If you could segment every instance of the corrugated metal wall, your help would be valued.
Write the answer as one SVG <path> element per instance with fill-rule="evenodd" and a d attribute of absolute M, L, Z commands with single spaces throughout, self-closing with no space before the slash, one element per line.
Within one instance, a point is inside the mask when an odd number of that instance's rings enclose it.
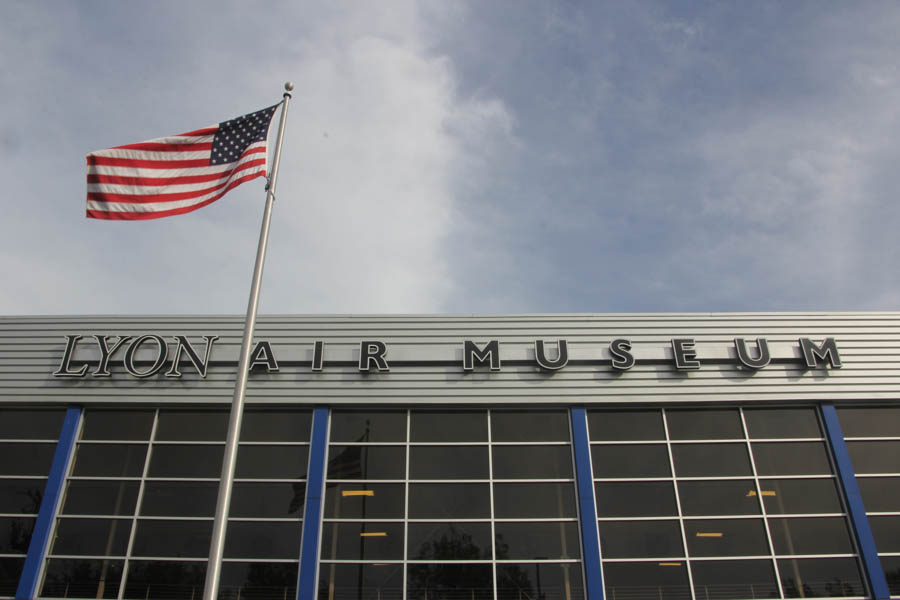
<path fill-rule="evenodd" d="M 900 400 L 900 313 L 754 313 L 746 314 L 618 314 L 482 316 L 260 316 L 255 339 L 270 341 L 282 368 L 278 373 L 253 373 L 248 389 L 249 402 L 346 403 L 541 403 L 757 401 L 868 400 Z M 59 317 L 0 317 L 0 402 L 159 402 L 229 403 L 242 328 L 242 317 L 173 316 Z M 182 378 L 166 378 L 163 372 L 146 379 L 135 379 L 122 369 L 122 349 L 111 359 L 111 378 L 62 379 L 51 376 L 62 360 L 66 334 L 84 335 L 74 360 L 96 360 L 99 355 L 92 334 L 136 336 L 149 333 L 164 336 L 174 350 L 173 335 L 187 335 L 202 354 L 204 335 L 218 335 L 208 377 L 202 381 L 188 365 Z M 498 338 L 504 367 L 498 373 L 482 367 L 467 375 L 462 370 L 463 341 L 468 339 L 481 343 Z M 817 341 L 835 336 L 844 368 L 804 368 L 797 338 L 805 336 Z M 767 337 L 774 363 L 757 372 L 737 367 L 733 338 L 746 337 L 754 354 L 756 337 Z M 356 365 L 360 340 L 380 340 L 387 344 L 390 373 L 360 373 Z M 534 340 L 547 340 L 551 357 L 558 338 L 568 339 L 570 364 L 559 372 L 543 372 L 534 363 Z M 699 371 L 678 372 L 672 364 L 671 338 L 694 337 L 702 367 Z M 622 374 L 612 371 L 608 343 L 618 337 L 630 338 L 638 365 Z M 325 370 L 315 374 L 310 367 L 314 339 L 325 341 Z"/>

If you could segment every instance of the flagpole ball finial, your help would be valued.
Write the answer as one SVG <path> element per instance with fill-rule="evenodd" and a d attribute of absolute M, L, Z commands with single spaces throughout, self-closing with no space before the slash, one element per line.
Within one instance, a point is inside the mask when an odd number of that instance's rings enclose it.
<path fill-rule="evenodd" d="M 293 82 L 289 81 L 284 84 L 285 91 L 289 92 L 293 91 L 294 87 L 294 86 Z"/>

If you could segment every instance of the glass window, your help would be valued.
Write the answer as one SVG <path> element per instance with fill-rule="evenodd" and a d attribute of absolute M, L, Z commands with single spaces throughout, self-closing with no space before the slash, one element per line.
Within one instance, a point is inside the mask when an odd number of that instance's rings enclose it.
<path fill-rule="evenodd" d="M 404 515 L 404 483 L 388 484 L 368 483 L 364 484 L 350 483 L 326 484 L 325 509 L 324 514 L 326 518 L 376 519 L 395 518 L 403 519 Z"/>
<path fill-rule="evenodd" d="M 784 408 L 770 409 L 756 408 L 744 409 L 744 415 L 750 439 L 779 438 L 821 438 L 822 434 L 820 430 L 816 410 L 811 408 Z"/>
<path fill-rule="evenodd" d="M 149 472 L 149 477 L 194 478 L 218 478 L 221 474 L 224 446 L 218 445 L 162 445 L 154 444 L 150 459 Z"/>
<path fill-rule="evenodd" d="M 488 483 L 462 483 L 442 484 L 409 484 L 409 517 L 416 519 L 424 518 L 447 519 L 472 518 L 490 518 L 491 514 L 490 505 L 490 488 Z"/>
<path fill-rule="evenodd" d="M 79 443 L 76 448 L 73 472 L 74 476 L 101 477 L 140 477 L 143 472 L 147 447 L 143 444 L 95 444 Z"/>
<path fill-rule="evenodd" d="M 743 439 L 744 435 L 740 417 L 740 412 L 736 409 L 719 409 L 715 410 L 702 409 L 698 410 L 666 410 L 666 416 L 670 440 Z"/>
<path fill-rule="evenodd" d="M 684 522 L 685 534 L 689 550 L 691 556 L 756 556 L 769 554 L 769 548 L 762 519 L 711 519 L 709 520 L 688 520 Z"/>
<path fill-rule="evenodd" d="M 681 529 L 678 521 L 658 520 L 643 520 L 641 521 L 599 521 L 601 546 L 604 558 L 684 557 Z"/>
<path fill-rule="evenodd" d="M 540 559 L 544 558 L 555 559 L 576 558 L 580 557 L 580 543 L 577 522 L 526 522 L 522 523 L 508 522 L 495 522 L 496 556 L 497 560 L 508 559 Z"/>
<path fill-rule="evenodd" d="M 834 479 L 765 479 L 759 481 L 767 514 L 793 514 L 836 513 L 843 512 L 842 506 Z"/>
<path fill-rule="evenodd" d="M 408 523 L 408 558 L 418 560 L 467 560 L 491 558 L 491 523 Z"/>
<path fill-rule="evenodd" d="M 4 475 L 39 475 L 46 476 L 49 472 L 56 446 L 50 443 L 0 443 L 0 465 L 2 465 Z"/>
<path fill-rule="evenodd" d="M 852 596 L 862 596 L 864 588 L 858 566 L 855 558 L 818 558 L 814 559 L 779 559 L 778 565 L 786 598 L 793 598 L 819 596 L 831 597 Z"/>
<path fill-rule="evenodd" d="M 900 516 L 870 516 L 869 519 L 873 535 L 875 538 L 876 546 L 879 552 L 900 552 Z"/>
<path fill-rule="evenodd" d="M 731 560 L 727 561 L 691 561 L 691 568 L 696 598 L 725 599 L 770 598 L 779 598 L 780 594 L 774 573 L 772 560 Z"/>
<path fill-rule="evenodd" d="M 493 442 L 562 441 L 570 441 L 568 415 L 567 411 L 556 411 L 518 410 L 514 411 L 494 410 L 491 414 L 491 438 Z"/>
<path fill-rule="evenodd" d="M 407 600 L 492 600 L 494 595 L 493 590 L 493 573 L 491 564 L 463 564 L 423 564 L 409 565 L 407 583 Z"/>
<path fill-rule="evenodd" d="M 27 552 L 29 543 L 36 519 L 32 517 L 0 517 L 0 554 L 23 554 Z"/>
<path fill-rule="evenodd" d="M 286 445 L 240 445 L 235 472 L 235 477 L 253 479 L 302 479 L 306 477 L 309 450 L 308 446 Z"/>
<path fill-rule="evenodd" d="M 226 441 L 229 413 L 221 410 L 164 410 L 159 410 L 157 429 L 155 439 L 159 441 Z"/>
<path fill-rule="evenodd" d="M 410 454 L 410 464 L 409 473 L 410 479 L 488 479 L 488 446 L 414 446 L 409 448 Z"/>
<path fill-rule="evenodd" d="M 65 555 L 124 556 L 131 529 L 131 521 L 122 519 L 97 519 L 63 518 L 58 521 L 51 550 L 52 554 Z"/>
<path fill-rule="evenodd" d="M 12 596 L 15 594 L 24 565 L 25 558 L 9 557 L 0 557 L 0 594 L 8 596 Z"/>
<path fill-rule="evenodd" d="M 555 518 L 576 517 L 575 492 L 573 483 L 494 483 L 494 517 L 499 518 Z"/>
<path fill-rule="evenodd" d="M 753 475 L 745 443 L 730 443 L 714 444 L 672 444 L 672 450 L 676 475 L 680 477 L 699 477 L 720 476 Z"/>
<path fill-rule="evenodd" d="M 132 555 L 136 556 L 157 557 L 191 557 L 204 558 L 208 557 L 213 521 L 209 520 L 201 521 L 169 520 L 156 520 L 140 519 L 137 523 Z M 131 583 L 131 575 L 127 584 Z"/>
<path fill-rule="evenodd" d="M 820 518 L 774 518 L 769 520 L 769 526 L 776 555 L 834 554 L 853 553 L 854 549 L 844 517 L 822 517 Z"/>
<path fill-rule="evenodd" d="M 880 560 L 887 580 L 889 590 L 892 595 L 900 595 L 900 556 L 880 556 Z"/>
<path fill-rule="evenodd" d="M 303 410 L 252 408 L 245 411 L 241 427 L 241 441 L 280 442 L 308 442 L 310 439 L 312 414 L 309 410 Z"/>
<path fill-rule="evenodd" d="M 265 600 L 272 600 L 293 599 L 297 597 L 296 591 L 298 572 L 298 565 L 294 563 L 265 563 L 253 562 L 249 563 L 233 562 L 225 562 L 222 566 L 221 575 L 220 594 L 224 595 L 229 598 L 241 598 Z"/>
<path fill-rule="evenodd" d="M 845 437 L 891 437 L 900 436 L 900 409 L 893 407 L 855 408 L 842 408 L 837 409 L 842 430 Z"/>
<path fill-rule="evenodd" d="M 146 481 L 140 514 L 144 516 L 212 517 L 215 513 L 215 508 L 219 486 L 218 482 L 174 481 Z"/>
<path fill-rule="evenodd" d="M 125 515 L 133 515 L 135 508 L 139 486 L 139 482 L 125 480 L 115 481 L 69 480 L 62 511 L 63 514 Z"/>
<path fill-rule="evenodd" d="M 5 408 L 0 411 L 0 439 L 37 439 L 54 440 L 58 439 L 66 412 L 59 409 L 48 410 L 44 409 L 17 409 Z"/>
<path fill-rule="evenodd" d="M 487 415 L 486 411 L 465 412 L 461 411 L 411 411 L 410 416 L 410 441 L 431 443 L 442 442 L 487 442 Z"/>
<path fill-rule="evenodd" d="M 847 446 L 854 467 L 854 471 L 858 474 L 875 473 L 900 473 L 900 441 L 848 441 Z"/>
<path fill-rule="evenodd" d="M 326 564 L 320 565 L 318 600 L 353 599 L 376 600 L 380 598 L 387 600 L 397 600 L 403 596 L 403 565 L 386 563 L 350 564 Z M 435 600 L 433 586 L 427 598 Z"/>
<path fill-rule="evenodd" d="M 346 411 L 336 410 L 332 412 L 330 428 L 330 442 L 363 442 L 370 443 L 393 442 L 405 442 L 407 438 L 407 419 L 405 411 Z"/>
<path fill-rule="evenodd" d="M 507 563 L 497 565 L 497 600 L 555 599 L 568 600 L 584 600 L 584 593 L 580 564 L 568 564 L 538 563 L 513 564 Z"/>
<path fill-rule="evenodd" d="M 124 561 L 118 560 L 70 559 L 50 559 L 47 563 L 43 584 L 40 596 L 46 597 L 117 598 L 121 579 Z"/>
<path fill-rule="evenodd" d="M 603 568 L 606 597 L 619 599 L 638 600 L 650 599 L 657 600 L 684 600 L 690 597 L 690 587 L 685 563 L 681 561 L 655 561 L 651 562 L 623 563 L 605 563 Z"/>
<path fill-rule="evenodd" d="M 45 479 L 0 479 L 0 513 L 38 514 L 45 485 Z"/>
<path fill-rule="evenodd" d="M 720 480 L 702 481 L 682 481 L 678 482 L 679 496 L 683 514 L 691 516 L 714 515 L 735 515 L 760 514 L 760 507 L 754 480 Z"/>
<path fill-rule="evenodd" d="M 591 452 L 593 472 L 595 478 L 634 478 L 667 477 L 671 476 L 668 451 L 664 444 L 646 445 L 630 444 L 632 445 L 591 445 Z"/>
<path fill-rule="evenodd" d="M 206 571 L 206 562 L 145 561 L 133 560 L 129 562 L 129 571 L 124 593 L 124 597 L 130 600 L 143 600 L 147 598 L 201 598 L 203 593 Z"/>
<path fill-rule="evenodd" d="M 327 479 L 405 479 L 406 448 L 398 446 L 330 446 L 329 451 L 329 458 L 327 468 Z"/>
<path fill-rule="evenodd" d="M 149 439 L 151 433 L 155 410 L 113 410 L 88 408 L 84 413 L 81 440 L 100 440 L 145 441 Z"/>
<path fill-rule="evenodd" d="M 666 439 L 661 412 L 657 410 L 628 410 L 626 411 L 588 411 L 588 419 L 591 441 L 623 441 L 662 440 Z"/>
<path fill-rule="evenodd" d="M 404 536 L 404 526 L 402 522 L 325 522 L 322 526 L 322 539 L 321 560 L 398 560 L 403 558 Z"/>
<path fill-rule="evenodd" d="M 596 491 L 597 511 L 599 517 L 677 516 L 677 512 L 673 483 L 665 480 L 664 482 L 604 482 L 595 484 Z"/>
<path fill-rule="evenodd" d="M 573 472 L 571 450 L 569 446 L 496 446 L 492 447 L 493 459 L 493 474 L 495 479 L 537 479 L 572 478 Z"/>
<path fill-rule="evenodd" d="M 900 511 L 900 477 L 866 477 L 857 479 L 861 492 L 866 510 L 870 512 L 887 512 Z"/>
<path fill-rule="evenodd" d="M 297 559 L 299 555 L 301 533 L 300 524 L 296 522 L 289 522 L 241 521 L 229 520 L 227 530 L 224 553 L 225 558 L 271 559 Z"/>
<path fill-rule="evenodd" d="M 306 482 L 280 482 L 276 483 L 250 482 L 236 482 L 233 487 L 232 498 L 229 517 L 263 518 L 276 518 L 301 517 L 305 500 Z"/>
<path fill-rule="evenodd" d="M 831 474 L 832 470 L 826 448 L 823 442 L 773 443 L 753 443 L 752 447 L 757 469 L 758 475 L 793 475 L 816 474 Z"/>

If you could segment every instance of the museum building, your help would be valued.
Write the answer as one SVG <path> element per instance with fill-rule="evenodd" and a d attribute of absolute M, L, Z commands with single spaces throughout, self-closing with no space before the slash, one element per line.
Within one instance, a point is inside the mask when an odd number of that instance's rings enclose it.
<path fill-rule="evenodd" d="M 900 313 L 709 313 L 474 316 L 270 316 L 258 321 L 225 543 L 220 598 L 231 600 L 704 600 L 766 598 L 900 598 Z M 243 322 L 239 317 L 0 317 L 0 598 L 200 599 L 202 594 Z"/>

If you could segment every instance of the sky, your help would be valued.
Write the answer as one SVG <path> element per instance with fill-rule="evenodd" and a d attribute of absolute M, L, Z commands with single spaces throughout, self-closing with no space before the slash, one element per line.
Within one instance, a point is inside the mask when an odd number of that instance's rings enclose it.
<path fill-rule="evenodd" d="M 569 1 L 179 2 L 7 0 L 0 4 L 0 173 L 4 182 L 0 228 L 0 314 L 244 314 L 264 204 L 263 179 L 246 183 L 211 205 L 186 215 L 149 221 L 113 222 L 85 219 L 85 158 L 91 151 L 197 129 L 275 104 L 287 79 L 295 84 L 286 130 L 260 305 L 261 314 L 697 312 L 894 310 L 900 300 L 900 62 L 900 3 L 776 2 Z"/>

